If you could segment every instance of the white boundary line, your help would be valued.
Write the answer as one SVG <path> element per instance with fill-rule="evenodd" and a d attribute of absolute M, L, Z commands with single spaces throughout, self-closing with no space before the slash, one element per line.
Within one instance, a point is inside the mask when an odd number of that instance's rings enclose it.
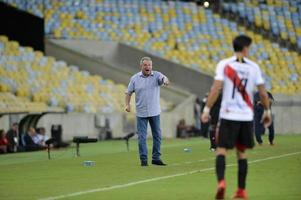
<path fill-rule="evenodd" d="M 170 175 L 164 176 L 138 181 L 122 184 L 106 187 L 99 188 L 78 192 L 62 195 L 50 197 L 42 198 L 38 200 L 53 200 L 60 199 L 77 196 L 81 195 L 86 194 L 97 192 L 112 190 L 122 188 L 124 188 L 140 184 L 156 181 L 172 178 L 182 176 L 209 171 L 213 170 L 216 168 L 212 167 L 208 168 L 181 173 Z M 249 161 L 249 164 L 261 162 L 269 160 L 277 159 L 290 156 L 301 154 L 301 152 L 296 152 L 292 153 L 284 154 L 277 156 L 273 156 L 255 160 L 251 161 Z M 233 162 L 232 164 L 228 164 L 227 167 L 237 166 Z"/>

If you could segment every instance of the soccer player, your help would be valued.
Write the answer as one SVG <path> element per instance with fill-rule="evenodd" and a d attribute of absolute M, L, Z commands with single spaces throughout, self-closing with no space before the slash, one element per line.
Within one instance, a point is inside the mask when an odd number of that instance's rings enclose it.
<path fill-rule="evenodd" d="M 264 108 L 264 113 L 262 117 L 262 122 L 267 127 L 271 122 L 271 114 L 269 108 L 269 101 L 267 93 L 264 86 L 264 81 L 259 66 L 254 62 L 246 58 L 248 54 L 249 48 L 252 42 L 251 38 L 245 35 L 239 35 L 233 40 L 234 56 L 220 61 L 217 66 L 215 78 L 214 82 L 201 118 L 203 122 L 209 121 L 210 109 L 215 102 L 221 89 L 223 94 L 220 112 L 220 126 L 218 132 L 216 156 L 216 172 L 218 183 L 217 192 L 215 198 L 218 199 L 224 199 L 226 186 L 225 178 L 226 156 L 227 151 L 236 147 L 238 166 L 238 188 L 233 198 L 247 199 L 246 189 L 246 178 L 248 169 L 248 165 L 246 151 L 247 148 L 253 148 L 254 144 L 253 129 L 253 92 L 256 86 L 259 92 L 260 98 Z"/>

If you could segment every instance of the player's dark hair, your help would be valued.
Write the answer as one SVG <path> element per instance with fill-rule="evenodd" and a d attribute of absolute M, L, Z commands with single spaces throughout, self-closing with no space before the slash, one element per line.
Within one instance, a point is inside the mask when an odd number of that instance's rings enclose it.
<path fill-rule="evenodd" d="M 245 47 L 249 47 L 251 45 L 252 41 L 253 40 L 249 37 L 245 35 L 240 35 L 236 37 L 235 37 L 233 41 L 233 48 L 235 52 L 241 52 L 244 48 Z"/>

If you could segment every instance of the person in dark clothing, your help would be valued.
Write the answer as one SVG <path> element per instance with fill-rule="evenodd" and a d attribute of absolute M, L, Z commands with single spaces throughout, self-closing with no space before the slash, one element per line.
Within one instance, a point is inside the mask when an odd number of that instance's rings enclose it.
<path fill-rule="evenodd" d="M 7 148 L 8 142 L 5 136 L 6 135 L 4 130 L 2 128 L 0 131 L 0 155 L 1 153 L 5 153 L 7 152 Z"/>
<path fill-rule="evenodd" d="M 186 138 L 198 135 L 199 130 L 197 129 L 192 125 L 187 125 L 185 119 L 181 119 L 177 125 L 177 132 L 176 134 L 178 138 Z"/>
<path fill-rule="evenodd" d="M 6 136 L 6 138 L 8 142 L 7 148 L 7 152 L 12 153 L 17 151 L 18 143 L 18 123 L 13 123 L 11 129 L 8 130 Z"/>
<path fill-rule="evenodd" d="M 255 132 L 255 136 L 256 140 L 259 145 L 262 145 L 263 141 L 261 136 L 265 133 L 265 128 L 262 122 L 261 121 L 262 115 L 264 111 L 264 108 L 260 100 L 258 91 L 256 92 L 254 96 L 254 120 Z M 273 145 L 274 143 L 274 137 L 275 133 L 273 120 L 271 124 L 268 128 L 269 132 L 269 134 L 268 136 L 270 145 Z M 270 102 L 270 110 L 271 108 L 272 103 L 273 105 L 274 99 L 273 95 L 269 92 L 268 93 L 267 91 Z"/>
<path fill-rule="evenodd" d="M 201 120 L 201 136 L 205 137 L 206 138 L 208 137 L 209 123 L 210 122 L 202 122 Z M 201 105 L 201 111 L 203 114 L 203 110 L 205 106 L 207 101 L 208 94 L 207 92 L 205 96 L 202 100 Z"/>
<path fill-rule="evenodd" d="M 194 105 L 194 114 L 195 124 L 195 128 L 198 132 L 198 134 L 200 134 L 201 126 L 201 119 L 200 121 L 201 113 L 201 102 L 199 98 L 196 98 Z"/>
<path fill-rule="evenodd" d="M 211 151 L 215 151 L 216 147 L 216 130 L 218 126 L 219 116 L 220 109 L 221 105 L 222 97 L 222 93 L 220 93 L 216 101 L 212 107 L 210 111 L 210 117 L 211 115 L 209 129 L 210 145 L 210 149 Z"/>

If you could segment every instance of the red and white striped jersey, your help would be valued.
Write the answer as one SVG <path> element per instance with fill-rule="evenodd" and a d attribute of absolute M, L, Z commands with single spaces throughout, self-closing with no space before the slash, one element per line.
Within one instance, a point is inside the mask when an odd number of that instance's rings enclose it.
<path fill-rule="evenodd" d="M 229 120 L 238 121 L 253 121 L 253 94 L 255 90 L 257 85 L 264 84 L 264 80 L 260 69 L 258 65 L 254 62 L 244 57 L 240 62 L 236 56 L 233 57 L 222 60 L 218 63 L 216 70 L 215 80 L 223 81 L 223 94 L 220 112 L 220 118 Z"/>

